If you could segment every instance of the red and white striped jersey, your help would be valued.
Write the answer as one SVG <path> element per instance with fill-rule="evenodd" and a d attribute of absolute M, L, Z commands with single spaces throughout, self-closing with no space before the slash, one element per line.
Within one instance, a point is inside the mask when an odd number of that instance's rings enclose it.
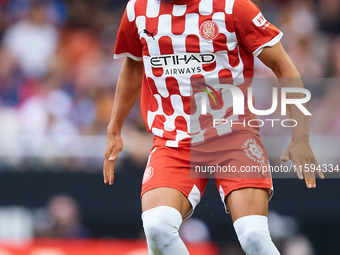
<path fill-rule="evenodd" d="M 224 80 L 228 80 L 230 84 L 237 86 L 245 93 L 251 82 L 245 82 L 247 78 L 253 78 L 254 68 L 254 55 L 258 56 L 264 47 L 276 45 L 282 37 L 282 33 L 265 19 L 257 6 L 248 0 L 177 0 L 172 3 L 163 4 L 156 0 L 130 0 L 127 5 L 118 33 L 115 51 L 115 58 L 126 56 L 138 61 L 143 61 L 145 73 L 142 88 L 141 109 L 147 129 L 156 136 L 156 142 L 171 147 L 178 147 L 188 145 L 193 136 L 196 143 L 238 130 L 246 130 L 250 132 L 258 132 L 258 128 L 237 125 L 230 127 L 216 128 L 212 127 L 212 119 L 231 119 L 241 121 L 255 117 L 245 105 L 245 115 L 239 116 L 232 115 L 232 100 L 229 93 L 217 88 L 217 92 L 222 105 L 214 115 L 214 102 L 210 99 L 208 116 L 202 116 L 199 106 L 201 100 L 200 93 L 213 92 L 209 86 L 202 90 L 193 89 L 193 81 L 204 81 L 200 84 L 220 83 Z"/>

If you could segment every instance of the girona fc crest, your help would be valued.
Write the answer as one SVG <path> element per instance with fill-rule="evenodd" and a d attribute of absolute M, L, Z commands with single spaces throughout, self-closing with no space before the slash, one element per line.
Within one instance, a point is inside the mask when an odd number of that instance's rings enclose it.
<path fill-rule="evenodd" d="M 151 179 L 154 173 L 154 170 L 152 166 L 148 166 L 145 170 L 143 177 L 142 184 L 144 184 Z"/>
<path fill-rule="evenodd" d="M 216 38 L 219 32 L 219 30 L 218 26 L 215 22 L 210 20 L 211 21 L 205 21 L 200 27 L 200 33 L 201 37 L 205 39 L 206 40 L 212 40 Z"/>
<path fill-rule="evenodd" d="M 248 139 L 242 146 L 247 157 L 256 162 L 264 164 L 265 160 L 265 157 L 263 156 L 263 152 L 260 146 L 258 145 L 257 145 L 256 141 L 252 139 Z"/>

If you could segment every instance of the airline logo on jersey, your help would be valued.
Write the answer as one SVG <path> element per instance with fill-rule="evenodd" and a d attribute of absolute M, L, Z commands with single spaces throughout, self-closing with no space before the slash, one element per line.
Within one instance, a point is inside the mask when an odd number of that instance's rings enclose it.
<path fill-rule="evenodd" d="M 263 27 L 261 28 L 266 29 L 270 24 L 265 18 L 261 12 L 252 20 L 254 24 L 258 27 Z"/>
<path fill-rule="evenodd" d="M 157 68 L 163 68 L 163 75 L 167 76 L 190 75 L 198 74 L 202 73 L 203 69 L 203 64 L 208 64 L 213 63 L 216 59 L 215 54 L 211 53 L 182 53 L 180 54 L 165 55 L 159 56 L 155 56 L 150 58 L 150 63 L 152 67 Z"/>
<path fill-rule="evenodd" d="M 200 33 L 201 37 L 205 39 L 206 40 L 212 40 L 216 38 L 219 32 L 219 28 L 217 24 L 213 21 L 205 21 L 200 27 Z"/>

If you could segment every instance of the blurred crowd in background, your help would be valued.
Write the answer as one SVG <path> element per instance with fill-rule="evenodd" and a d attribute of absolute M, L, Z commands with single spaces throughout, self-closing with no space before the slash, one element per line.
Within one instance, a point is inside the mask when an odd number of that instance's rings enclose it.
<path fill-rule="evenodd" d="M 106 127 L 109 121 L 117 78 L 122 64 L 122 60 L 112 60 L 117 30 L 127 1 L 91 0 L 1 0 L 0 5 L 0 149 L 0 157 L 6 158 L 6 164 L 22 171 L 22 164 L 29 165 L 32 158 L 40 159 L 43 163 L 65 165 L 71 169 L 84 169 L 90 160 L 96 166 L 101 165 L 101 158 L 105 148 Z M 313 78 L 340 77 L 340 0 L 303 0 L 299 1 L 279 0 L 254 0 L 260 7 L 268 20 L 273 23 L 285 33 L 282 43 L 303 77 Z M 340 95 L 340 85 L 326 86 L 317 83 L 314 89 L 312 109 L 322 112 L 312 119 L 316 122 L 311 129 L 317 132 L 339 135 L 340 121 L 340 102 L 335 95 Z M 146 133 L 137 103 L 128 118 L 124 134 L 128 134 L 125 139 L 125 149 L 122 155 L 129 157 L 138 163 L 144 164 L 151 142 L 151 136 Z M 257 60 L 256 65 L 256 77 L 274 77 L 270 70 Z"/>
<path fill-rule="evenodd" d="M 91 1 L 73 0 L 69 1 L 55 0 L 15 0 L 1 2 L 0 23 L 0 127 L 1 141 L 0 156 L 6 157 L 7 161 L 12 161 L 15 166 L 21 170 L 20 163 L 29 161 L 32 157 L 43 157 L 47 163 L 54 164 L 56 158 L 62 158 L 59 163 L 68 158 L 96 158 L 102 155 L 103 150 L 97 150 L 93 144 L 98 144 L 102 149 L 106 141 L 97 136 L 106 135 L 106 129 L 110 116 L 114 96 L 115 86 L 122 62 L 113 60 L 113 52 L 115 44 L 115 37 L 125 5 L 125 1 Z M 142 124 L 139 117 L 138 104 L 134 110 L 128 121 L 134 124 L 132 129 L 138 136 L 138 126 Z M 80 149 L 66 150 L 73 144 L 78 144 Z M 46 159 L 47 152 L 46 148 L 51 148 L 50 154 L 50 160 Z M 88 162 L 81 163 L 81 159 L 74 164 L 82 166 Z M 86 144 L 82 144 L 86 138 L 91 140 Z M 67 159 L 66 166 L 73 164 Z M 135 139 L 136 144 L 140 139 Z"/>
<path fill-rule="evenodd" d="M 127 0 L 0 0 L 0 170 L 13 170 L 20 171 L 52 168 L 73 171 L 100 172 L 106 143 L 106 127 L 109 121 L 114 97 L 114 92 L 122 61 L 113 59 L 113 53 L 117 31 Z M 310 127 L 312 133 L 325 135 L 321 139 L 329 145 L 333 143 L 339 144 L 336 139 L 340 137 L 340 84 L 336 78 L 340 78 L 340 0 L 253 0 L 262 10 L 267 19 L 278 27 L 285 34 L 281 42 L 303 77 L 315 79 L 308 86 L 312 93 L 312 100 L 309 105 L 313 115 Z M 18 230 L 19 237 L 91 237 L 91 231 L 81 224 L 81 217 L 76 201 L 66 195 L 59 195 L 52 198 L 44 208 L 39 208 L 33 211 L 23 208 L 0 208 L 0 226 L 9 226 L 0 228 L 0 236 L 8 236 Z M 146 133 L 137 102 L 128 118 L 124 130 L 124 149 L 120 158 L 126 158 L 143 170 L 152 141 L 152 134 Z M 270 216 L 273 228 L 272 233 L 278 244 L 282 245 L 286 255 L 297 254 L 313 254 L 313 249 L 309 241 L 303 236 L 298 236 L 297 224 L 293 218 L 285 217 L 272 212 Z M 187 242 L 210 240 L 209 230 L 203 222 L 193 218 L 185 223 L 180 232 Z M 266 78 L 274 77 L 273 73 L 257 60 L 255 77 Z M 237 243 L 234 248 L 229 246 L 228 254 L 242 254 Z M 264 135 L 278 134 L 264 128 Z M 331 155 L 331 150 L 318 152 Z M 324 81 L 320 78 L 332 78 Z M 271 140 L 277 144 L 279 140 Z"/>

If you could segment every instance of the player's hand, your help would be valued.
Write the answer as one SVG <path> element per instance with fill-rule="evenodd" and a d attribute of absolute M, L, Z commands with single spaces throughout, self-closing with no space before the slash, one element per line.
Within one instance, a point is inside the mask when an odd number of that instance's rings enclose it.
<path fill-rule="evenodd" d="M 103 167 L 103 172 L 104 182 L 105 184 L 109 183 L 109 185 L 113 185 L 114 175 L 114 163 L 123 147 L 123 141 L 121 135 L 115 135 L 108 133 L 108 137 L 106 149 L 105 154 L 105 159 Z"/>
<path fill-rule="evenodd" d="M 316 160 L 312 150 L 309 143 L 308 139 L 302 139 L 300 140 L 291 141 L 286 151 L 284 156 L 280 157 L 281 161 L 286 162 L 290 159 L 294 162 L 298 178 L 302 180 L 304 178 L 308 188 L 315 188 L 316 186 L 315 176 L 315 172 L 317 172 L 320 178 L 324 180 L 324 176 Z"/>

